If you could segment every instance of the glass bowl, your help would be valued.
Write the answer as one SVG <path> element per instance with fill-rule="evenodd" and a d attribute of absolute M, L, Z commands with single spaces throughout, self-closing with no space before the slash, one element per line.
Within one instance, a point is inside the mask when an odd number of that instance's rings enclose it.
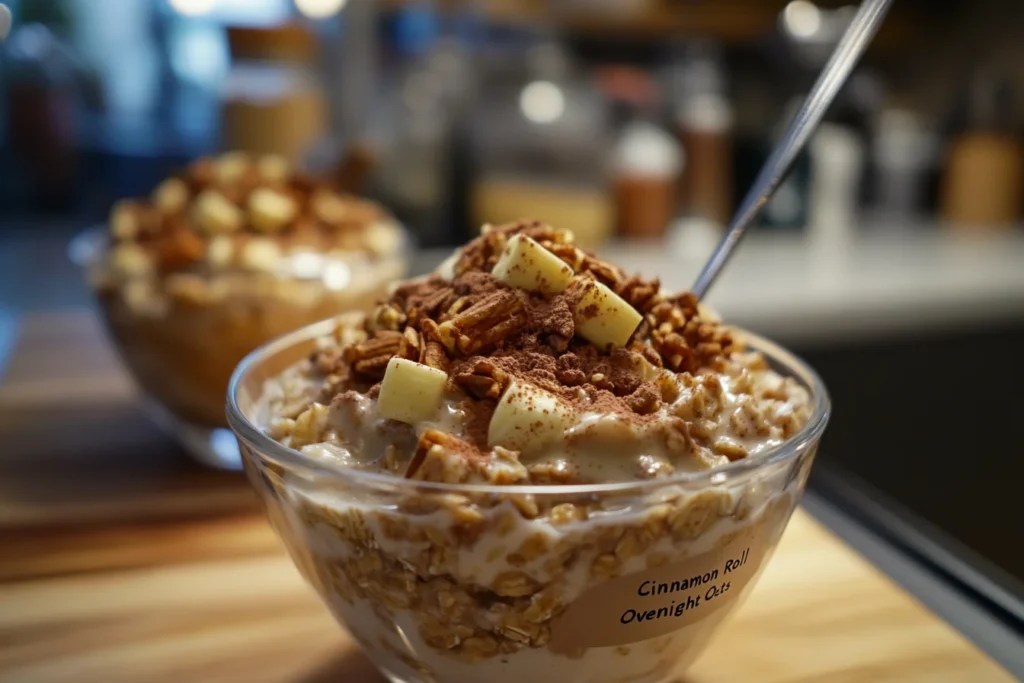
<path fill-rule="evenodd" d="M 237 444 L 225 422 L 224 397 L 232 371 L 247 353 L 270 340 L 308 324 L 349 310 L 369 310 L 393 282 L 406 275 L 410 238 L 399 228 L 394 250 L 374 258 L 352 254 L 351 258 L 330 257 L 312 252 L 299 252 L 282 261 L 282 268 L 266 273 L 235 271 L 172 274 L 161 279 L 145 274 L 112 287 L 103 274 L 110 247 L 105 226 L 99 226 L 79 234 L 70 245 L 69 256 L 85 272 L 108 332 L 143 395 L 147 413 L 198 461 L 222 469 L 241 469 Z"/>
<path fill-rule="evenodd" d="M 266 382 L 314 350 L 315 339 L 332 331 L 337 321 L 325 321 L 290 334 L 250 354 L 233 374 L 228 395 L 228 420 L 238 439 L 248 476 L 261 497 L 270 520 L 304 577 L 383 673 L 394 683 L 519 683 L 525 680 L 654 683 L 676 680 L 709 642 L 720 623 L 742 603 L 768 560 L 802 494 L 830 409 L 826 390 L 818 376 L 798 358 L 766 340 L 736 331 L 780 373 L 798 379 L 811 393 L 814 414 L 798 435 L 776 448 L 717 469 L 657 480 L 597 485 L 547 486 L 457 485 L 421 482 L 337 467 L 281 445 L 262 432 L 259 400 Z"/>

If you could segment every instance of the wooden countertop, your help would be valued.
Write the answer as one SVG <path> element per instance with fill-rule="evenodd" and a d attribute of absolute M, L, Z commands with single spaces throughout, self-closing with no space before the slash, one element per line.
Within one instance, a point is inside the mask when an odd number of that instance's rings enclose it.
<path fill-rule="evenodd" d="M 75 311 L 19 319 L 6 361 L 0 356 L 0 535 L 0 679 L 8 683 L 83 681 L 122 682 L 379 683 L 383 681 L 301 580 L 256 509 L 255 499 L 239 475 L 212 472 L 186 462 L 172 443 L 148 424 L 135 405 L 129 383 L 118 367 L 90 313 Z M 750 598 L 688 675 L 686 683 L 749 682 L 1000 682 L 1014 679 L 946 624 L 932 615 L 806 514 L 798 510 L 769 567 Z"/>

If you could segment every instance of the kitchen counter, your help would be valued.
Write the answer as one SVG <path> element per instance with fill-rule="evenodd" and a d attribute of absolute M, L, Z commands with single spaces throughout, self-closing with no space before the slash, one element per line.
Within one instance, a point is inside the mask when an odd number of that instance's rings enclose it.
<path fill-rule="evenodd" d="M 75 680 L 109 683 L 235 681 L 278 683 L 379 683 L 383 681 L 303 583 L 256 508 L 256 501 L 240 475 L 208 471 L 186 462 L 173 444 L 147 423 L 93 316 L 83 310 L 18 318 L 6 360 L 0 362 L 0 549 L 0 679 L 10 683 L 43 683 Z M 933 615 L 801 509 L 795 515 L 774 557 L 752 595 L 685 679 L 689 683 L 842 681 L 846 683 L 898 681 L 1000 683 L 1014 679 L 947 624 Z"/>

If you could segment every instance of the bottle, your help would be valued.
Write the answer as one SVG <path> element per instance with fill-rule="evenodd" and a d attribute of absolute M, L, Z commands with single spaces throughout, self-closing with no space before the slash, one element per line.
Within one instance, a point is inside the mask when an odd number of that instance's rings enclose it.
<path fill-rule="evenodd" d="M 714 47 L 697 44 L 691 48 L 678 69 L 675 114 L 676 125 L 687 160 L 681 176 L 681 204 L 685 213 L 724 225 L 730 218 L 733 208 L 732 185 L 732 133 L 734 121 L 733 109 L 727 95 L 724 68 Z"/>
<path fill-rule="evenodd" d="M 1019 138 L 1013 131 L 1011 94 L 1004 80 L 991 72 L 981 72 L 973 78 L 969 88 L 962 128 L 949 145 L 941 192 L 941 216 L 959 229 L 964 229 L 1010 225 L 1021 216 L 1024 181 L 1024 155 Z"/>
<path fill-rule="evenodd" d="M 324 138 L 328 130 L 328 108 L 324 93 L 315 72 L 314 59 L 316 48 L 315 37 L 301 26 L 291 24 L 272 28 L 232 27 L 227 30 L 233 64 L 225 81 L 221 115 L 222 142 L 226 149 L 247 151 L 263 154 L 279 154 L 296 163 L 314 143 Z"/>
<path fill-rule="evenodd" d="M 643 238 L 662 237 L 676 212 L 678 179 L 683 167 L 683 153 L 676 139 L 654 121 L 652 116 L 639 114 L 625 125 L 614 148 L 612 158 L 612 184 L 615 197 L 618 231 L 625 236 Z"/>

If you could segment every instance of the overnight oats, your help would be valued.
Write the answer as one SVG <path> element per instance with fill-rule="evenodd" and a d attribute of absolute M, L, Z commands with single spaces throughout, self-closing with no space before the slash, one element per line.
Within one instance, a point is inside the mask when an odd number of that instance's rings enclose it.
<path fill-rule="evenodd" d="M 251 355 L 236 371 L 229 397 L 229 419 L 239 438 L 246 467 L 274 525 L 302 573 L 376 664 L 394 681 L 453 683 L 557 681 L 596 683 L 672 681 L 700 652 L 720 622 L 742 601 L 777 542 L 802 492 L 828 412 L 827 396 L 815 374 L 780 348 L 722 324 L 690 295 L 663 292 L 657 281 L 629 275 L 574 246 L 570 234 L 533 221 L 488 229 L 431 276 L 402 283 L 368 316 L 342 316 L 290 335 Z"/>
<path fill-rule="evenodd" d="M 238 152 L 196 161 L 183 173 L 162 182 L 147 199 L 121 201 L 114 206 L 106 230 L 86 234 L 73 245 L 73 254 L 85 267 L 110 331 L 125 362 L 147 396 L 181 423 L 208 428 L 224 426 L 224 396 L 233 367 L 249 352 L 269 340 L 310 323 L 353 309 L 369 310 L 394 280 L 404 275 L 407 252 L 403 231 L 374 203 L 337 192 L 276 156 L 252 156 Z"/>

